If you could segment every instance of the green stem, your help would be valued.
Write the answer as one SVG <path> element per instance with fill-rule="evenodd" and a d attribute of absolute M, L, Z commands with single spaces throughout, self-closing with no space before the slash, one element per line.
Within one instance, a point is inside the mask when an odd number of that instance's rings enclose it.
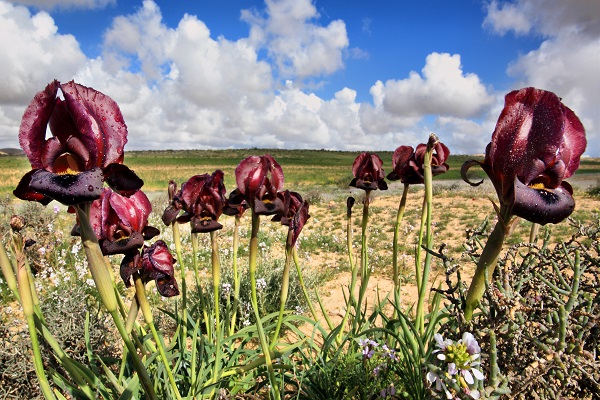
<path fill-rule="evenodd" d="M 365 198 L 363 206 L 363 211 L 361 227 L 361 278 L 358 301 L 356 305 L 357 316 L 361 314 L 362 302 L 363 302 L 370 276 L 371 271 L 368 265 L 368 235 L 367 230 L 369 215 L 370 196 L 371 190 L 365 190 Z M 357 323 L 356 319 L 353 323 Z"/>
<path fill-rule="evenodd" d="M 255 316 L 257 327 L 257 331 L 263 352 L 271 386 L 271 393 L 276 400 L 281 398 L 278 387 L 278 383 L 276 379 L 273 366 L 269 346 L 264 331 L 259 311 L 258 305 L 256 283 L 256 262 L 258 250 L 258 234 L 260 222 L 260 216 L 258 215 L 252 210 L 252 222 L 249 257 L 249 271 L 251 287 L 251 301 Z"/>
<path fill-rule="evenodd" d="M 237 260 L 238 251 L 239 243 L 239 234 L 240 216 L 236 215 L 235 220 L 233 236 L 233 256 L 232 264 L 233 270 L 234 292 L 234 298 L 233 303 L 230 330 L 230 335 L 234 335 L 237 319 L 237 312 L 239 305 L 240 285 L 240 281 Z"/>
<path fill-rule="evenodd" d="M 182 320 L 181 327 L 182 331 L 181 336 L 185 342 L 187 335 L 187 295 L 186 272 L 182 254 L 181 237 L 178 223 L 175 220 L 172 224 L 173 238 L 175 245 L 178 263 L 179 263 L 181 273 L 182 313 Z"/>
<path fill-rule="evenodd" d="M 433 147 L 438 140 L 432 135 L 429 140 L 426 152 L 424 158 L 423 170 L 425 193 L 423 208 L 422 212 L 425 216 L 425 238 L 427 250 L 431 250 L 433 243 L 433 236 L 431 232 L 432 208 L 432 176 L 431 163 L 433 151 Z M 425 300 L 427 296 L 427 285 L 429 277 L 431 260 L 431 252 L 426 252 L 422 275 L 418 285 L 419 289 L 416 312 L 416 316 L 417 326 L 421 335 L 424 335 L 424 326 L 425 314 L 424 310 Z M 419 247 L 419 252 L 421 251 L 421 247 Z M 420 237 L 423 236 L 421 231 Z M 416 268 L 419 269 L 420 265 Z"/>
<path fill-rule="evenodd" d="M 148 302 L 144 285 L 140 277 L 136 275 L 135 279 L 136 299 L 142 311 L 146 324 L 149 326 L 156 344 L 170 383 L 172 389 L 176 399 L 181 400 L 181 396 L 177 387 L 171 368 L 169 361 L 165 352 L 162 339 L 156 330 L 153 320 L 153 316 Z"/>
<path fill-rule="evenodd" d="M 297 249 L 293 246 L 292 252 L 293 258 L 295 265 L 300 285 L 306 302 L 310 310 L 312 316 L 315 322 L 319 321 L 317 320 L 317 314 L 308 294 L 304 281 L 302 272 L 300 266 Z M 332 329 L 332 325 L 328 318 L 325 319 L 328 321 L 330 331 Z"/>
<path fill-rule="evenodd" d="M 89 220 L 89 210 L 92 203 L 83 203 L 75 207 L 79 222 L 81 238 L 92 277 L 98 290 L 101 299 L 108 312 L 110 313 L 128 350 L 131 354 L 135 368 L 146 393 L 152 400 L 157 398 L 151 381 L 147 371 L 140 358 L 128 334 L 119 314 L 117 298 L 114 289 L 110 273 L 106 264 L 99 246 L 98 241 Z"/>
<path fill-rule="evenodd" d="M 221 357 L 221 334 L 219 290 L 220 288 L 220 264 L 218 246 L 218 242 L 216 236 L 216 231 L 212 231 L 210 234 L 212 254 L 211 253 L 212 270 L 213 290 L 215 325 L 215 346 L 216 344 L 215 360 L 213 376 L 213 382 L 217 382 L 219 378 Z"/>
<path fill-rule="evenodd" d="M 535 244 L 534 243 L 536 242 L 538 234 L 539 228 L 539 224 L 535 223 L 532 223 L 530 233 L 529 239 L 529 243 Z"/>
<path fill-rule="evenodd" d="M 205 297 L 203 293 L 201 281 L 199 276 L 198 255 L 198 241 L 199 237 L 197 233 L 192 233 L 191 236 L 193 255 L 193 263 L 196 283 L 196 287 L 198 291 L 198 295 L 201 308 L 206 329 L 207 336 L 210 336 L 212 331 L 211 326 L 211 321 L 208 317 L 207 308 L 205 302 Z"/>
<path fill-rule="evenodd" d="M 278 318 L 275 330 L 273 334 L 271 345 L 271 349 L 275 348 L 279 335 L 283 321 L 283 317 L 285 309 L 285 305 L 287 301 L 289 288 L 289 283 L 290 269 L 292 257 L 292 251 L 293 247 L 291 244 L 291 240 L 292 232 L 290 229 L 288 232 L 288 237 L 286 243 L 285 256 L 286 254 L 284 267 L 282 275 L 282 282 L 280 292 L 280 305 Z"/>
<path fill-rule="evenodd" d="M 498 216 L 498 221 L 490 235 L 479 259 L 476 270 L 471 282 L 467 295 L 465 307 L 465 318 L 467 322 L 471 321 L 475 309 L 478 305 L 485 291 L 486 283 L 486 274 L 490 283 L 507 233 L 507 227 L 509 224 L 511 216 L 511 207 L 503 204 L 501 204 L 500 210 Z"/>
<path fill-rule="evenodd" d="M 347 250 L 351 274 L 351 278 L 347 303 L 346 306 L 346 310 L 340 326 L 341 328 L 336 338 L 337 345 L 341 344 L 342 335 L 349 318 L 351 309 L 354 304 L 355 312 L 356 312 L 356 303 L 354 295 L 354 292 L 358 274 L 358 269 L 354 262 L 353 253 L 353 240 L 352 217 L 352 211 L 349 206 L 347 213 L 347 224 L 346 228 L 347 236 Z M 320 303 L 323 314 L 328 321 L 327 314 Z"/>
<path fill-rule="evenodd" d="M 394 292 L 395 304 L 397 308 L 400 304 L 400 292 L 401 288 L 399 278 L 398 251 L 399 230 L 403 217 L 405 211 L 407 196 L 409 189 L 409 183 L 404 183 L 402 196 L 399 204 L 394 232 L 393 245 L 393 272 Z"/>

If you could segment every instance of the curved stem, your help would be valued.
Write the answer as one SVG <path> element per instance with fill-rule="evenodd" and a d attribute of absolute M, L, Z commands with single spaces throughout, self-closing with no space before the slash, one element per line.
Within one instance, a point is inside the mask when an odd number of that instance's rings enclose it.
<path fill-rule="evenodd" d="M 271 392 L 276 400 L 280 399 L 280 395 L 277 382 L 274 371 L 269 346 L 264 331 L 260 315 L 258 306 L 256 282 L 256 261 L 258 250 L 258 234 L 260 222 L 260 216 L 253 211 L 252 212 L 252 222 L 249 257 L 249 270 L 251 290 L 251 301 L 256 321 L 258 335 L 265 359 L 265 363 L 268 371 L 269 379 L 271 386 Z"/>
<path fill-rule="evenodd" d="M 292 252 L 293 258 L 297 272 L 299 283 L 303 292 L 304 297 L 307 304 L 310 310 L 312 316 L 315 322 L 318 321 L 316 312 L 311 300 L 308 294 L 304 281 L 298 257 L 298 253 L 296 247 L 293 247 Z M 331 322 L 327 316 L 326 320 L 329 326 L 330 331 L 332 328 Z"/>
<path fill-rule="evenodd" d="M 280 306 L 279 311 L 278 318 L 275 330 L 273 334 L 271 345 L 271 349 L 273 349 L 277 342 L 283 321 L 283 317 L 288 296 L 289 286 L 290 267 L 292 258 L 292 252 L 293 246 L 289 243 L 291 243 L 291 237 L 292 233 L 291 229 L 288 233 L 288 240 L 286 241 L 286 245 L 285 254 L 286 254 L 284 267 L 282 275 L 282 280 L 280 292 Z"/>
<path fill-rule="evenodd" d="M 181 237 L 178 223 L 176 221 L 172 223 L 173 238 L 175 245 L 178 263 L 179 263 L 181 272 L 182 313 L 182 322 L 181 326 L 182 330 L 182 337 L 185 342 L 187 335 L 187 294 L 186 273 L 185 266 L 183 261 L 181 241 Z"/>
<path fill-rule="evenodd" d="M 394 291 L 395 305 L 398 307 L 400 303 L 400 291 L 401 289 L 399 279 L 398 251 L 399 230 L 403 217 L 405 211 L 407 196 L 409 189 L 409 183 L 404 183 L 402 196 L 399 204 L 394 232 L 393 245 L 393 273 Z"/>
<path fill-rule="evenodd" d="M 199 237 L 197 233 L 192 233 L 191 235 L 193 256 L 193 263 L 196 283 L 196 287 L 198 294 L 200 305 L 204 319 L 206 330 L 207 336 L 210 336 L 212 329 L 211 330 L 210 320 L 208 317 L 207 309 L 205 303 L 205 297 L 203 293 L 201 280 L 199 276 L 198 255 L 198 241 Z"/>
<path fill-rule="evenodd" d="M 181 400 L 181 396 L 178 389 L 166 354 L 164 348 L 162 339 L 156 330 L 153 320 L 153 315 L 148 302 L 144 285 L 138 274 L 135 279 L 136 298 L 146 322 L 149 326 L 156 344 L 170 383 L 172 389 L 176 399 Z"/>
<path fill-rule="evenodd" d="M 239 233 L 240 217 L 236 214 L 235 219 L 233 237 L 232 264 L 233 270 L 234 292 L 234 296 L 232 308 L 232 313 L 229 334 L 232 335 L 234 334 L 237 320 L 237 310 L 239 306 L 240 286 L 240 281 L 238 269 L 237 259 L 239 243 Z"/>
<path fill-rule="evenodd" d="M 213 382 L 217 382 L 219 378 L 221 357 L 221 334 L 220 311 L 220 297 L 219 293 L 220 285 L 220 264 L 218 248 L 218 243 L 216 237 L 216 231 L 210 232 L 211 246 L 212 251 L 211 255 L 212 269 L 213 291 L 215 324 L 215 344 L 216 348 L 214 369 L 213 374 Z"/>
<path fill-rule="evenodd" d="M 358 274 L 358 269 L 355 265 L 352 252 L 353 242 L 352 215 L 351 207 L 349 207 L 347 214 L 347 224 L 346 228 L 347 238 L 347 250 L 351 274 L 351 278 L 347 303 L 346 306 L 346 310 L 340 326 L 341 328 L 336 338 L 337 345 L 341 344 L 341 340 L 344 328 L 348 322 L 352 305 L 355 309 L 355 314 L 357 309 L 354 294 L 354 292 Z M 329 319 L 325 310 L 321 307 L 326 320 Z"/>

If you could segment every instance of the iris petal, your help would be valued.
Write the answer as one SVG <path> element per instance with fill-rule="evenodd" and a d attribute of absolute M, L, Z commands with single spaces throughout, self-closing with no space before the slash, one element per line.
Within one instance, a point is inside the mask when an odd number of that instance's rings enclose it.
<path fill-rule="evenodd" d="M 105 180 L 110 187 L 116 192 L 124 196 L 130 196 L 140 189 L 144 184 L 143 180 L 136 175 L 135 172 L 124 165 L 115 163 L 107 166 L 103 171 Z"/>
<path fill-rule="evenodd" d="M 56 200 L 65 205 L 75 205 L 84 202 L 92 201 L 99 198 L 102 192 L 103 180 L 103 176 L 102 172 L 98 167 L 75 175 L 68 174 L 62 175 L 55 174 L 44 170 L 38 170 L 32 174 L 29 186 L 33 191 L 43 194 Z"/>
<path fill-rule="evenodd" d="M 45 205 L 49 204 L 53 199 L 41 193 L 39 193 L 31 189 L 29 185 L 30 184 L 32 175 L 38 171 L 37 169 L 34 169 L 25 174 L 21 179 L 17 187 L 13 192 L 16 197 L 23 200 L 31 201 L 35 201 Z"/>
<path fill-rule="evenodd" d="M 513 214 L 534 223 L 538 223 L 544 225 L 548 223 L 559 223 L 569 216 L 573 211 L 575 206 L 575 202 L 570 191 L 570 186 L 564 185 L 555 189 L 538 189 L 527 186 L 518 180 L 515 181 L 515 201 L 513 207 Z"/>

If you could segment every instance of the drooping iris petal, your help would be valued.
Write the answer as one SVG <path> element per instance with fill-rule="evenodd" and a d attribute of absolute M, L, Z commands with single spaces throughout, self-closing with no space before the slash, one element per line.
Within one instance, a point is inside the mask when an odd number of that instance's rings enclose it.
<path fill-rule="evenodd" d="M 30 184 L 32 175 L 40 170 L 34 169 L 25 174 L 21 179 L 19 183 L 13 192 L 16 197 L 23 200 L 31 201 L 35 201 L 40 203 L 45 206 L 50 203 L 53 199 L 41 193 L 35 191 L 30 188 L 29 184 Z"/>
<path fill-rule="evenodd" d="M 395 151 L 392 160 L 392 165 L 393 171 L 388 175 L 388 179 L 392 180 L 396 180 L 400 179 L 402 183 L 409 184 L 424 184 L 424 166 L 425 156 L 427 148 L 427 144 L 419 144 L 415 150 L 410 146 L 400 146 Z M 449 167 L 446 161 L 450 155 L 449 148 L 439 141 L 434 144 L 431 162 L 432 177 L 447 172 Z"/>
<path fill-rule="evenodd" d="M 301 195 L 296 192 L 286 190 L 286 191 L 278 193 L 278 196 L 284 204 L 283 212 L 275 215 L 272 219 L 272 221 L 277 222 L 281 222 L 282 225 L 289 226 L 291 221 L 294 217 L 303 204 L 303 200 Z"/>
<path fill-rule="evenodd" d="M 142 259 L 141 268 L 139 272 L 143 282 L 145 283 L 155 279 L 159 293 L 165 297 L 171 297 L 179 294 L 177 283 L 174 277 L 174 269 L 173 265 L 175 261 L 170 252 L 165 242 L 161 240 L 159 240 L 149 247 L 145 246 L 142 251 Z"/>
<path fill-rule="evenodd" d="M 572 189 L 567 182 L 562 182 L 562 186 L 554 189 L 536 188 L 526 186 L 517 179 L 515 183 L 515 199 L 512 210 L 513 214 L 532 222 L 542 224 L 552 223 L 556 224 L 562 221 L 570 215 L 574 211 L 575 205 L 575 201 L 572 195 Z"/>
<path fill-rule="evenodd" d="M 104 170 L 104 177 L 107 184 L 114 190 L 124 196 L 130 196 L 141 188 L 144 184 L 143 180 L 136 175 L 133 171 L 123 164 L 114 163 L 107 166 Z"/>
<path fill-rule="evenodd" d="M 29 186 L 33 191 L 43 194 L 58 201 L 63 204 L 68 205 L 74 205 L 95 200 L 100 197 L 103 185 L 103 174 L 99 167 L 75 175 L 67 174 L 61 175 L 52 173 L 41 169 L 32 174 Z"/>
<path fill-rule="evenodd" d="M 412 146 L 403 146 L 398 147 L 394 152 L 392 158 L 392 172 L 388 173 L 387 179 L 392 180 L 397 180 L 402 179 L 403 183 L 406 178 L 405 170 L 408 166 L 409 161 L 413 155 L 414 150 Z"/>
<path fill-rule="evenodd" d="M 291 246 L 295 245 L 300 234 L 305 224 L 310 217 L 309 212 L 309 203 L 305 200 L 302 205 L 298 210 L 290 221 L 289 228 L 292 233 Z"/>

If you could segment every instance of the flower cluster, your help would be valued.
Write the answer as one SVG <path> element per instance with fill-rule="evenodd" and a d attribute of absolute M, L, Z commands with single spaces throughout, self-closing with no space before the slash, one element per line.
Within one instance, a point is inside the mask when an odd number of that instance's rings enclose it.
<path fill-rule="evenodd" d="M 434 336 L 437 343 L 437 349 L 433 351 L 437 354 L 437 359 L 443 362 L 443 368 L 435 371 L 429 371 L 427 374 L 427 380 L 434 386 L 435 390 L 439 392 L 443 391 L 447 399 L 458 399 L 460 394 L 456 389 L 457 387 L 464 394 L 473 399 L 480 399 L 480 392 L 476 389 L 480 381 L 484 381 L 484 375 L 478 368 L 480 365 L 480 354 L 481 350 L 479 344 L 471 333 L 466 332 L 459 341 L 455 343 L 449 339 L 444 339 L 438 332 Z"/>

